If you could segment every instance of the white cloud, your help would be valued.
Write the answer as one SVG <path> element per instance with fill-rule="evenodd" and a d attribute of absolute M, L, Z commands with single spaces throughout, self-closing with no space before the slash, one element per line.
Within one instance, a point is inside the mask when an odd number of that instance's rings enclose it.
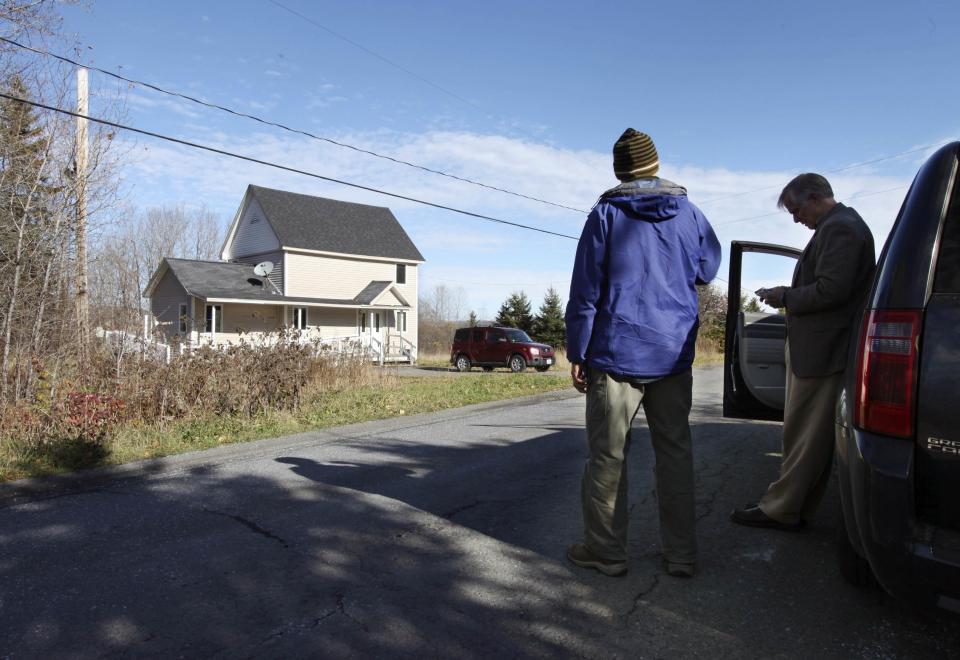
<path fill-rule="evenodd" d="M 140 109 L 152 109 L 161 108 L 187 118 L 194 119 L 200 118 L 201 114 L 195 110 L 196 105 L 184 100 L 180 100 L 169 97 L 153 97 L 134 92 L 126 96 L 125 100 L 131 108 Z"/>
<path fill-rule="evenodd" d="M 143 205 L 183 201 L 204 202 L 221 213 L 233 214 L 248 183 L 263 185 L 391 208 L 428 260 L 422 269 L 421 285 L 464 282 L 469 306 L 493 310 L 513 289 L 524 289 L 537 306 L 551 283 L 566 296 L 575 241 L 504 226 L 321 180 L 182 147 L 150 141 L 150 156 L 132 166 L 131 180 L 138 180 L 137 196 L 145 198 Z M 329 136 L 333 139 L 502 188 L 587 210 L 601 191 L 615 184 L 609 154 L 565 149 L 507 137 L 448 131 L 415 134 L 384 131 Z M 330 177 L 578 237 L 585 215 L 496 192 L 307 138 L 272 131 L 234 135 L 205 133 L 194 138 L 211 146 Z M 729 169 L 665 164 L 661 175 L 688 187 L 691 199 L 705 211 L 726 250 L 731 240 L 739 239 L 803 247 L 811 233 L 775 207 L 780 189 L 796 172 L 733 171 Z M 879 251 L 900 205 L 911 177 L 878 174 L 855 169 L 828 176 L 840 200 L 856 208 L 873 229 Z M 726 279 L 726 264 L 719 275 Z"/>

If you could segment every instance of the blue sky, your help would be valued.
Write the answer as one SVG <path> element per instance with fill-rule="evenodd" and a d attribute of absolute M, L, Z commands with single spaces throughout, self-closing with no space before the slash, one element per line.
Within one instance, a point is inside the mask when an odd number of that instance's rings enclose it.
<path fill-rule="evenodd" d="M 609 148 L 628 125 L 651 134 L 661 155 L 662 175 L 687 186 L 725 244 L 739 238 L 802 246 L 810 234 L 774 208 L 779 188 L 800 171 L 820 171 L 832 179 L 838 198 L 857 208 L 883 242 L 912 177 L 930 149 L 840 171 L 836 169 L 960 138 L 960 86 L 955 85 L 960 3 L 952 2 L 531 2 L 317 2 L 276 0 L 307 20 L 268 0 L 151 3 L 97 0 L 88 9 L 65 8 L 65 30 L 75 36 L 88 63 L 347 143 L 557 203 L 588 210 L 601 191 L 614 184 Z M 422 290 L 440 284 L 463 289 L 465 308 L 489 319 L 510 292 L 521 288 L 538 304 L 551 284 L 565 297 L 575 242 L 498 225 L 194 151 L 145 138 L 120 135 L 131 151 L 123 182 L 128 201 L 139 208 L 162 204 L 207 205 L 228 221 L 250 183 L 390 207 L 427 258 L 420 277 Z M 520 199 L 407 168 L 134 87 L 126 91 L 127 124 L 339 178 L 567 234 L 579 234 L 585 215 Z M 776 284 L 784 274 L 768 266 L 748 277 L 749 287 Z M 92 73 L 95 90 L 111 86 Z"/>

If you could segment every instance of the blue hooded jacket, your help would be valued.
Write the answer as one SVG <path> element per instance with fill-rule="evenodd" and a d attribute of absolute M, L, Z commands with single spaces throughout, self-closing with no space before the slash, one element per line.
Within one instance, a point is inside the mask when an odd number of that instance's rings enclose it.
<path fill-rule="evenodd" d="M 685 371 L 692 365 L 698 328 L 698 296 L 695 285 L 709 283 L 718 271 L 721 255 L 720 243 L 705 216 L 687 197 L 685 189 L 662 179 L 650 178 L 625 183 L 603 194 L 589 215 L 578 244 L 565 316 L 568 360 L 625 377 L 660 377 Z"/>

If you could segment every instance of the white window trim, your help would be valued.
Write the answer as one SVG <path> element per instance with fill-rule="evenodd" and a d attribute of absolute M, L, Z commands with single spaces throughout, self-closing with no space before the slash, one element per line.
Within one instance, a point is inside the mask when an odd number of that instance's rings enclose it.
<path fill-rule="evenodd" d="M 221 304 L 205 304 L 204 329 L 206 334 L 213 336 L 218 332 L 222 333 L 223 321 L 223 309 Z M 207 312 L 208 310 L 212 312 L 209 316 L 209 325 Z M 220 329 L 218 331 L 218 320 Z"/>
<path fill-rule="evenodd" d="M 178 334 L 185 334 L 189 331 L 188 322 L 188 303 L 179 303 L 178 324 Z"/>
<path fill-rule="evenodd" d="M 308 307 L 293 307 L 293 325 L 295 329 L 306 330 L 309 324 Z"/>

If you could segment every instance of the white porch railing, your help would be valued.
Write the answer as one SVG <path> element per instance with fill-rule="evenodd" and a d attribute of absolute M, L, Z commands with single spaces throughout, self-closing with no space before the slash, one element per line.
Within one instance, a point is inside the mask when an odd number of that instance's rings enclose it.
<path fill-rule="evenodd" d="M 99 327 L 94 330 L 96 336 L 102 339 L 118 353 L 139 354 L 144 357 L 148 356 L 155 359 L 161 359 L 168 363 L 171 359 L 172 347 L 168 344 L 156 341 L 138 334 L 125 331 L 109 331 Z"/>
<path fill-rule="evenodd" d="M 124 331 L 108 331 L 98 328 L 96 333 L 116 348 L 126 351 L 137 351 L 168 362 L 176 355 L 193 353 L 205 347 L 221 350 L 243 343 L 253 347 L 274 345 L 282 339 L 276 332 L 265 333 L 255 332 L 240 334 L 199 332 L 195 330 L 181 336 L 182 342 L 165 343 Z M 387 362 L 408 361 L 412 363 L 416 361 L 417 348 L 414 343 L 401 334 L 387 332 L 383 338 L 367 333 L 324 337 L 314 330 L 304 330 L 285 337 L 285 341 L 293 339 L 300 344 L 314 346 L 316 355 L 327 354 L 362 357 L 382 365 Z"/>

